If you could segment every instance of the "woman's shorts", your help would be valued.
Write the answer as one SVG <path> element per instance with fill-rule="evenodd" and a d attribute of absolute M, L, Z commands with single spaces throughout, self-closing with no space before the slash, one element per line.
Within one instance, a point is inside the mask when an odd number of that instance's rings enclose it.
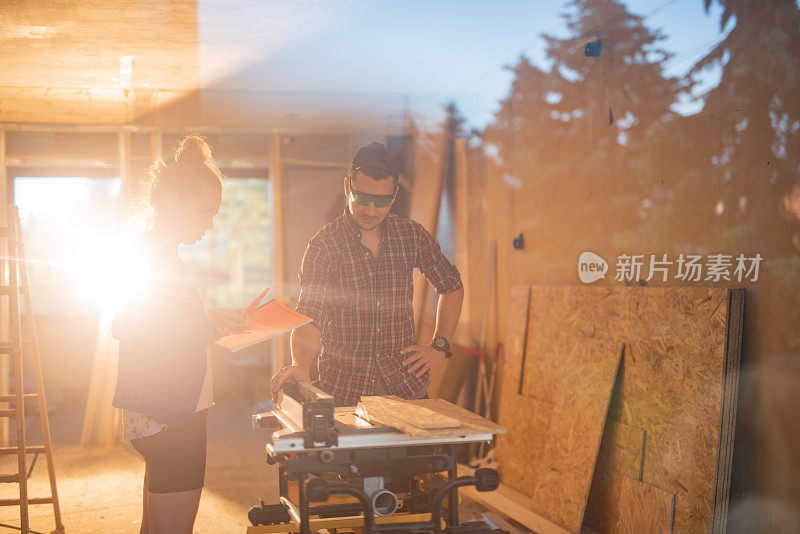
<path fill-rule="evenodd" d="M 187 425 L 170 427 L 153 435 L 131 440 L 132 445 L 142 456 L 146 462 L 145 481 L 146 490 L 153 493 L 168 493 L 195 490 L 203 487 L 205 474 L 207 438 L 206 429 L 207 409 L 195 414 Z"/>

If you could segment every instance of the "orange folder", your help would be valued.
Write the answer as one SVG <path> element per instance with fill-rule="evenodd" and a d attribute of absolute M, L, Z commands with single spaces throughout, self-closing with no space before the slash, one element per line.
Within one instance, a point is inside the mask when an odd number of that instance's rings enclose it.
<path fill-rule="evenodd" d="M 245 309 L 250 315 L 251 323 L 247 329 L 224 336 L 217 340 L 216 344 L 233 352 L 255 345 L 309 323 L 312 319 L 299 313 L 278 301 L 273 299 L 260 306 L 261 299 L 266 295 L 269 289 L 267 289 Z"/>

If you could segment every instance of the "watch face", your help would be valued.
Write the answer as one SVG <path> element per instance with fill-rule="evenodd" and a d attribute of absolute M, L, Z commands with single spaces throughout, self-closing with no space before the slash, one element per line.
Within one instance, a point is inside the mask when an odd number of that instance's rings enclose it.
<path fill-rule="evenodd" d="M 450 348 L 449 342 L 443 337 L 437 337 L 431 341 L 431 346 L 436 349 L 445 352 L 449 352 Z"/>

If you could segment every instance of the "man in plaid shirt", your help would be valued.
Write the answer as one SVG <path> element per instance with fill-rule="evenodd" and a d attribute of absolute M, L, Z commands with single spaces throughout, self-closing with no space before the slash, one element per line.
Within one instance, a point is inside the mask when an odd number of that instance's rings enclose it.
<path fill-rule="evenodd" d="M 398 174 L 391 164 L 388 149 L 380 143 L 373 143 L 357 151 L 343 184 L 348 206 L 342 215 L 326 226 L 308 242 L 300 272 L 300 295 L 296 310 L 314 319 L 311 323 L 293 331 L 291 339 L 292 365 L 285 367 L 273 376 L 271 386 L 274 397 L 287 379 L 309 382 L 309 367 L 320 346 L 319 373 L 321 388 L 333 396 L 338 406 L 356 405 L 361 395 L 395 395 L 405 398 L 421 398 L 427 395 L 429 370 L 451 355 L 451 341 L 459 318 L 464 292 L 459 272 L 444 256 L 437 241 L 417 222 L 388 213 L 398 193 Z M 412 273 L 417 267 L 439 294 L 436 325 L 431 345 L 420 345 L 415 336 L 412 300 L 413 292 Z"/>

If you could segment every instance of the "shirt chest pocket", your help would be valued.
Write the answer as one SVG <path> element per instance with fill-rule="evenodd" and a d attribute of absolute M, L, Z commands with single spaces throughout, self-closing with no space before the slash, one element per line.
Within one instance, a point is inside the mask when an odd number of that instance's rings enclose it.
<path fill-rule="evenodd" d="M 348 265 L 342 270 L 334 299 L 338 303 L 339 319 L 350 323 L 357 321 L 374 306 L 373 276 L 361 265 Z"/>
<path fill-rule="evenodd" d="M 413 268 L 402 263 L 396 263 L 388 266 L 383 270 L 379 293 L 380 308 L 379 317 L 384 321 L 392 323 L 406 320 L 412 313 L 412 304 L 413 280 L 412 276 Z"/>
<path fill-rule="evenodd" d="M 412 280 L 412 274 L 413 268 L 403 263 L 391 264 L 385 271 L 385 289 L 394 294 L 400 295 L 409 290 Z"/>

